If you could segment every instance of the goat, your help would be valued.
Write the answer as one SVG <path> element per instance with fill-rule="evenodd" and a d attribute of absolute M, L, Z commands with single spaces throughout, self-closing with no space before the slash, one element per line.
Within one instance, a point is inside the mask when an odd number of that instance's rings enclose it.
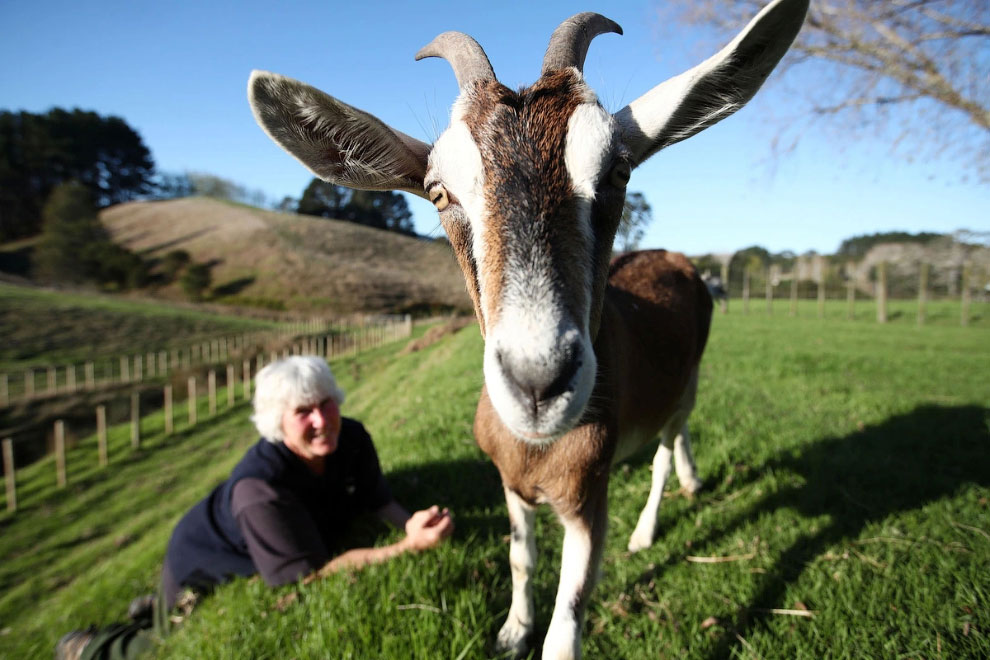
<path fill-rule="evenodd" d="M 498 82 L 483 48 L 468 35 L 447 31 L 421 50 L 415 58 L 442 57 L 452 65 L 460 89 L 448 127 L 431 146 L 391 128 L 373 116 L 295 80 L 256 70 L 249 81 L 249 98 L 256 120 L 270 137 L 322 179 L 353 188 L 406 191 L 428 198 L 435 206 L 462 269 L 484 340 L 484 381 L 474 425 L 477 443 L 494 461 L 502 477 L 511 529 L 512 599 L 507 619 L 496 637 L 497 649 L 524 655 L 534 624 L 531 579 L 535 563 L 534 506 L 547 502 L 565 527 L 557 598 L 543 646 L 543 658 L 579 658 L 580 629 L 605 542 L 609 467 L 661 432 L 648 501 L 627 544 L 633 552 L 652 544 L 660 499 L 673 457 L 682 486 L 692 492 L 700 488 L 685 422 L 694 404 L 700 358 L 707 338 L 712 302 L 703 282 L 684 256 L 659 250 L 629 254 L 609 262 L 630 171 L 664 147 L 691 136 L 736 111 L 754 95 L 793 41 L 803 22 L 809 0 L 774 0 L 724 49 L 701 64 L 661 84 L 616 113 L 607 113 L 582 77 L 589 41 L 602 33 L 622 33 L 618 25 L 597 13 L 581 13 L 563 22 L 552 34 L 538 82 L 515 93 Z"/>

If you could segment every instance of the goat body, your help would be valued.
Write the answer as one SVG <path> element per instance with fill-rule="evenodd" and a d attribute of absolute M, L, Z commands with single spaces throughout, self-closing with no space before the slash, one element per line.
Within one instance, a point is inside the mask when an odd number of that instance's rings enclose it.
<path fill-rule="evenodd" d="M 549 445 L 535 445 L 518 439 L 505 427 L 483 388 L 473 430 L 478 443 L 499 469 L 509 507 L 511 534 L 510 561 L 514 586 L 511 610 L 498 639 L 500 647 L 523 653 L 533 623 L 530 579 L 536 560 L 532 507 L 545 502 L 551 506 L 565 528 L 562 568 L 556 604 L 544 648 L 544 658 L 552 645 L 565 657 L 578 653 L 579 629 L 601 556 L 607 525 L 607 491 L 611 464 L 626 457 L 664 430 L 657 456 L 650 496 L 629 545 L 633 551 L 648 546 L 652 541 L 659 503 L 676 445 L 678 475 L 683 486 L 692 493 L 700 488 L 687 437 L 686 421 L 694 404 L 698 365 L 707 339 L 712 310 L 711 297 L 685 256 L 658 250 L 626 254 L 613 261 L 604 298 L 601 325 L 593 348 L 598 359 L 598 378 L 587 409 L 576 427 Z"/>

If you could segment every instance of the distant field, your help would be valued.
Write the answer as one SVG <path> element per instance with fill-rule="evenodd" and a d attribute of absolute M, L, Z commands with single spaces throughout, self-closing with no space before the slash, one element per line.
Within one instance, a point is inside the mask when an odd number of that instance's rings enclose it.
<path fill-rule="evenodd" d="M 180 346 L 225 334 L 274 327 L 272 322 L 208 312 L 161 302 L 140 301 L 106 295 L 62 292 L 0 283 L 0 372 L 28 367 L 75 362 Z"/>
<path fill-rule="evenodd" d="M 872 299 L 857 299 L 853 305 L 851 320 L 849 305 L 845 299 L 829 299 L 824 303 L 824 320 L 866 322 L 875 323 L 877 318 L 877 305 Z M 960 326 L 962 321 L 962 304 L 957 300 L 931 300 L 925 304 L 924 325 Z M 888 301 L 887 323 L 891 325 L 918 325 L 918 300 L 893 299 Z M 968 325 L 990 329 L 990 302 L 975 300 L 969 304 Z M 799 299 L 797 303 L 796 316 L 806 319 L 819 319 L 819 306 L 816 299 Z M 769 315 L 785 317 L 791 315 L 791 301 L 786 297 L 773 300 Z M 768 316 L 766 298 L 752 298 L 749 302 L 749 315 Z M 744 314 L 745 306 L 741 299 L 735 298 L 729 301 L 729 314 Z"/>
<path fill-rule="evenodd" d="M 649 488 L 649 451 L 616 468 L 610 487 L 610 532 L 600 582 L 587 618 L 583 643 L 587 658 L 990 658 L 990 334 L 985 327 L 816 320 L 812 314 L 741 314 L 736 303 L 728 316 L 716 315 L 691 430 L 704 491 L 693 501 L 671 495 L 661 505 L 659 538 L 651 548 L 629 557 L 624 548 Z M 474 444 L 469 431 L 481 378 L 481 338 L 473 325 L 422 352 L 399 356 L 400 343 L 332 364 L 349 394 L 344 413 L 364 420 L 374 437 L 395 493 L 413 508 L 440 502 L 456 512 L 457 530 L 453 542 L 433 552 L 312 584 L 270 590 L 257 580 L 237 580 L 206 599 L 161 650 L 160 658 L 488 658 L 509 602 L 508 525 L 497 472 Z M 243 402 L 208 423 L 163 439 L 160 420 L 147 422 L 145 448 L 130 451 L 125 427 L 115 431 L 109 470 L 97 470 L 94 441 L 87 438 L 69 457 L 70 487 L 57 493 L 51 459 L 41 461 L 19 474 L 21 509 L 14 517 L 0 512 L 0 657 L 45 657 L 61 634 L 70 629 L 122 619 L 130 597 L 153 589 L 170 529 L 184 511 L 222 479 L 254 439 Z M 561 532 L 545 510 L 537 517 L 539 560 L 535 586 L 538 641 L 546 631 L 555 592 Z M 375 523 L 356 531 L 354 541 L 398 538 Z M 720 563 L 698 563 L 690 557 L 722 557 Z"/>

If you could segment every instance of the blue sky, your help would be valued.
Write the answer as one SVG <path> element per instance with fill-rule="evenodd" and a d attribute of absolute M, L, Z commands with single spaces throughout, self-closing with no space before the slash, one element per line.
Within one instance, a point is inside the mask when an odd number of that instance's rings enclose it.
<path fill-rule="evenodd" d="M 265 69 L 300 79 L 371 113 L 410 135 L 431 142 L 445 125 L 458 87 L 449 66 L 441 60 L 413 61 L 415 52 L 443 30 L 454 29 L 473 35 L 485 49 L 501 82 L 515 88 L 536 79 L 549 35 L 559 22 L 578 11 L 597 10 L 619 23 L 626 34 L 597 37 L 589 52 L 584 75 L 612 112 L 711 53 L 698 49 L 702 36 L 687 30 L 676 35 L 657 15 L 661 0 L 602 3 L 600 7 L 557 0 L 537 2 L 336 2 L 194 2 L 0 1 L 0 109 L 43 112 L 54 106 L 77 107 L 123 118 L 142 135 L 161 172 L 208 171 L 274 197 L 299 196 L 312 176 L 271 142 L 254 123 L 246 101 L 246 82 L 252 68 Z M 880 141 L 842 141 L 834 132 L 806 130 L 797 148 L 774 161 L 768 146 L 789 99 L 785 86 L 772 80 L 753 103 L 722 123 L 659 154 L 635 171 L 629 189 L 644 192 L 655 213 L 643 247 L 666 247 L 694 254 L 731 251 L 756 244 L 774 250 L 834 252 L 843 239 L 859 234 L 893 230 L 950 232 L 960 228 L 990 231 L 990 186 L 967 180 L 962 165 L 951 162 L 906 162 Z M 419 233 L 439 233 L 435 212 L 427 202 L 409 196 Z M 800 85 L 800 68 L 788 81 Z"/>

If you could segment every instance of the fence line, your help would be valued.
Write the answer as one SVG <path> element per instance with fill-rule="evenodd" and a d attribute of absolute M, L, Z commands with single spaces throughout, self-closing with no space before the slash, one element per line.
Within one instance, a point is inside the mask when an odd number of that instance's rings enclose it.
<path fill-rule="evenodd" d="M 392 319 L 379 323 L 366 324 L 322 337 L 308 337 L 283 351 L 284 355 L 295 354 L 316 354 L 326 359 L 346 357 L 411 335 L 412 325 L 411 318 L 407 316 L 400 320 Z M 174 410 L 172 385 L 163 385 L 163 406 L 152 411 L 146 405 L 142 416 L 141 391 L 135 390 L 130 393 L 130 413 L 129 420 L 132 450 L 141 446 L 142 419 L 161 410 L 164 414 L 164 436 L 172 435 L 174 429 L 172 417 Z M 12 512 L 17 510 L 14 438 L 6 438 L 3 442 L 3 462 L 7 509 Z M 61 419 L 54 421 L 56 478 L 59 488 L 65 487 L 69 480 L 66 443 L 66 423 Z M 104 403 L 96 407 L 96 431 L 98 450 L 98 466 L 103 467 L 109 466 L 107 408 Z M 189 428 L 196 427 L 198 403 L 196 375 L 189 377 L 187 404 Z M 227 409 L 235 405 L 236 374 L 234 365 L 229 362 L 226 366 Z M 217 413 L 216 371 L 211 369 L 208 375 L 208 408 L 211 418 Z M 242 360 L 242 386 L 245 401 L 251 398 L 251 358 Z M 264 355 L 260 352 L 256 357 L 256 372 L 265 365 Z M 217 356 L 222 354 L 219 340 L 213 349 L 207 347 L 207 353 Z M 271 356 L 273 360 L 280 356 L 273 352 Z"/>
<path fill-rule="evenodd" d="M 845 288 L 847 307 L 846 319 L 855 319 L 856 302 L 871 300 L 875 306 L 877 323 L 887 323 L 890 319 L 891 290 L 895 288 L 901 294 L 895 299 L 902 301 L 916 300 L 918 325 L 923 325 L 931 319 L 930 308 L 934 301 L 954 301 L 960 304 L 960 325 L 968 325 L 972 317 L 974 290 L 982 286 L 980 299 L 986 301 L 990 295 L 990 284 L 976 277 L 977 268 L 969 264 L 963 265 L 958 282 L 958 291 L 951 287 L 943 296 L 936 296 L 932 282 L 932 265 L 927 263 L 919 263 L 915 283 L 909 283 L 902 274 L 896 279 L 896 288 L 888 262 L 878 262 L 874 267 L 873 292 L 863 292 L 857 288 L 857 282 L 851 278 L 844 281 L 836 278 L 834 272 L 830 275 L 827 268 L 822 268 L 814 279 L 781 276 L 776 266 L 768 268 L 747 267 L 731 281 L 727 267 L 722 268 L 723 278 L 720 283 L 726 295 L 720 298 L 720 308 L 723 314 L 729 313 L 728 297 L 739 298 L 743 315 L 751 313 L 750 301 L 759 286 L 753 282 L 762 276 L 767 315 L 773 315 L 775 292 L 789 280 L 790 297 L 789 314 L 795 317 L 798 313 L 798 301 L 817 299 L 817 314 L 820 319 L 825 317 L 826 300 L 840 298 L 834 294 L 835 289 Z M 808 286 L 814 286 L 814 294 L 809 295 Z M 834 295 L 828 296 L 830 288 Z M 802 288 L 805 295 L 799 295 Z"/>
<path fill-rule="evenodd" d="M 319 336 L 347 335 L 357 332 L 366 332 L 370 321 L 364 319 L 357 323 L 345 323 L 322 320 L 287 324 L 274 330 L 263 330 L 240 333 L 199 341 L 179 347 L 144 353 L 101 358 L 84 362 L 82 382 L 77 375 L 78 363 L 27 368 L 22 372 L 0 373 L 0 407 L 6 407 L 15 402 L 43 397 L 50 398 L 81 390 L 94 391 L 121 384 L 140 383 L 148 380 L 168 378 L 175 370 L 184 370 L 195 366 L 218 364 L 245 355 L 258 353 L 270 346 L 279 344 L 287 338 L 300 335 Z M 406 317 L 384 316 L 372 322 L 372 327 L 407 322 Z"/>

